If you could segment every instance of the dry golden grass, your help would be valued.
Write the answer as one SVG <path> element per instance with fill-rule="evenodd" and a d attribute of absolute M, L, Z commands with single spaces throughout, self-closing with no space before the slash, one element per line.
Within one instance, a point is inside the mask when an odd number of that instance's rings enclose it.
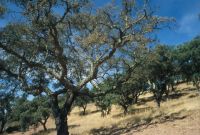
<path fill-rule="evenodd" d="M 82 134 L 80 135 L 95 134 L 90 132 L 94 129 L 98 129 L 103 128 L 110 130 L 108 129 L 114 129 L 111 127 L 120 128 L 127 128 L 127 125 L 132 125 L 140 123 L 145 123 L 154 122 L 160 120 L 161 115 L 162 116 L 169 117 L 174 114 L 181 115 L 186 115 L 191 111 L 200 109 L 200 96 L 194 91 L 188 91 L 189 88 L 193 88 L 192 84 L 186 85 L 188 84 L 180 84 L 177 88 L 178 93 L 183 93 L 183 94 L 176 98 L 172 99 L 170 99 L 162 103 L 160 108 L 157 108 L 156 103 L 152 100 L 150 100 L 141 105 L 135 105 L 131 106 L 130 110 L 130 114 L 126 115 L 127 116 L 122 115 L 122 110 L 117 106 L 112 106 L 112 109 L 111 114 L 104 117 L 101 117 L 101 113 L 97 111 L 96 107 L 92 104 L 89 105 L 87 110 L 88 114 L 85 116 L 81 116 L 79 115 L 80 111 L 79 108 L 74 108 L 69 117 L 68 120 L 69 125 L 70 129 L 69 129 L 71 134 Z M 49 128 L 55 128 L 53 119 L 49 119 L 47 126 Z M 147 99 L 152 96 L 149 92 L 141 97 L 143 99 Z M 33 130 L 29 130 L 31 131 L 25 133 L 26 135 L 30 134 L 34 132 Z M 48 134 L 52 135 L 56 134 L 54 130 Z M 35 132 L 42 129 L 40 126 Z M 15 135 L 17 135 L 16 132 Z"/>

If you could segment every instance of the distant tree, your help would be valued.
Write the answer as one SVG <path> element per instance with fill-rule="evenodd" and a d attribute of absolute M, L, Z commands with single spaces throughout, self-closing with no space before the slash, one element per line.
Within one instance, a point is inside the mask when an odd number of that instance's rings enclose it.
<path fill-rule="evenodd" d="M 114 71 L 113 72 L 111 76 L 106 79 L 100 84 L 96 90 L 96 92 L 101 91 L 105 91 L 105 93 L 108 92 L 108 93 L 109 94 L 104 97 L 97 97 L 98 104 L 96 105 L 100 106 L 106 110 L 106 109 L 110 110 L 109 109 L 112 104 L 116 104 L 120 106 L 123 110 L 125 115 L 126 114 L 127 114 L 129 106 L 138 102 L 138 98 L 143 92 L 147 90 L 148 86 L 147 82 L 148 82 L 146 70 L 145 71 L 146 66 L 145 62 L 147 59 L 148 48 L 144 45 L 143 45 L 136 47 L 135 45 L 134 50 L 134 52 L 130 51 L 131 47 L 129 51 L 125 50 L 121 50 L 126 54 L 123 54 L 119 59 L 115 59 L 115 61 L 114 65 L 119 65 L 121 66 Z M 118 60 L 122 58 L 121 57 L 125 57 L 128 59 L 121 61 Z"/>
<path fill-rule="evenodd" d="M 116 89 L 117 98 L 116 99 L 116 103 L 123 108 L 123 109 L 125 116 L 128 112 L 128 108 L 132 105 L 137 103 L 138 101 L 139 96 L 147 89 L 147 82 L 141 81 L 137 81 L 139 80 L 132 82 L 127 81 L 129 82 L 124 83 L 122 87 L 120 88 L 122 89 Z"/>
<path fill-rule="evenodd" d="M 132 95 L 133 91 L 131 84 L 125 83 L 124 84 L 121 88 L 118 88 L 114 91 L 116 91 L 116 95 L 115 102 L 123 109 L 125 116 L 128 112 L 128 110 L 129 106 L 130 106 L 134 103 L 135 99 L 134 97 L 136 97 Z"/>
<path fill-rule="evenodd" d="M 30 125 L 22 124 L 26 122 L 25 118 L 22 117 L 26 117 L 25 116 L 24 112 L 26 112 L 28 108 L 29 108 L 27 104 L 28 104 L 27 97 L 26 95 L 22 95 L 22 97 L 19 97 L 15 98 L 15 100 L 13 104 L 11 116 L 11 122 L 17 122 L 15 121 L 19 122 L 19 124 L 21 128 L 22 131 L 25 131 L 28 127 Z M 28 117 L 29 117 L 28 113 L 27 116 Z M 22 121 L 25 120 L 25 122 Z M 27 121 L 28 123 L 28 120 Z"/>
<path fill-rule="evenodd" d="M 105 81 L 98 85 L 98 87 L 94 87 L 92 91 L 93 93 L 98 94 L 103 92 L 107 94 L 104 95 L 103 93 L 103 95 L 94 97 L 94 101 L 96 106 L 101 112 L 101 116 L 103 117 L 109 114 L 110 114 L 110 113 L 112 106 L 112 105 L 114 101 L 115 96 L 116 95 L 112 94 L 111 90 L 112 92 L 111 88 L 112 86 L 110 82 L 110 78 L 107 78 Z M 110 93 L 107 93 L 108 92 Z"/>
<path fill-rule="evenodd" d="M 30 110 L 32 114 L 34 119 L 33 119 L 35 124 L 37 125 L 39 123 L 42 125 L 45 131 L 47 130 L 46 125 L 47 121 L 51 114 L 50 104 L 49 103 L 46 96 L 38 96 L 40 97 L 36 97 L 33 101 L 30 102 L 30 106 L 31 105 L 29 110 Z"/>
<path fill-rule="evenodd" d="M 147 68 L 146 64 L 148 55 L 148 47 L 142 44 L 141 46 L 135 47 L 134 52 L 123 50 L 126 54 L 125 57 L 127 57 L 126 61 L 123 61 L 121 65 L 121 69 L 118 69 L 115 74 L 114 74 L 111 82 L 112 82 L 111 86 L 114 86 L 113 93 L 114 94 L 116 95 L 115 103 L 122 107 L 123 111 L 124 109 L 124 114 L 127 114 L 128 112 L 128 108 L 132 105 L 137 103 L 138 101 L 139 96 L 145 91 L 147 91 L 148 85 L 148 81 Z"/>
<path fill-rule="evenodd" d="M 112 104 L 116 104 L 123 108 L 124 114 L 127 114 L 129 106 L 133 105 L 133 104 L 137 103 L 138 99 L 139 96 L 148 88 L 147 79 L 142 74 L 144 73 L 136 72 L 136 70 L 135 68 L 133 73 L 133 71 L 130 71 L 127 75 L 119 74 L 114 74 L 113 77 L 110 77 L 108 78 L 98 86 L 98 89 L 94 89 L 96 90 L 94 92 L 98 93 L 98 91 L 105 91 L 105 93 L 108 92 L 108 94 L 104 96 L 100 96 L 95 98 L 96 105 L 102 112 L 102 116 L 110 112 Z M 137 67 L 137 69 L 140 69 L 142 67 Z M 133 74 L 133 75 L 130 74 L 134 73 Z"/>
<path fill-rule="evenodd" d="M 82 96 L 77 97 L 75 101 L 75 106 L 79 106 L 78 107 L 83 109 L 83 112 L 80 114 L 85 115 L 86 114 L 86 110 L 88 103 L 90 103 L 92 99 L 88 96 L 80 95 Z M 88 88 L 84 88 L 82 91 L 85 93 L 89 93 L 89 89 Z"/>
<path fill-rule="evenodd" d="M 167 50 L 166 50 L 168 54 L 167 53 L 168 60 L 168 64 L 169 68 L 170 68 L 172 69 L 168 70 L 169 74 L 168 76 L 169 78 L 169 82 L 167 84 L 167 91 L 164 93 L 166 93 L 166 97 L 167 99 L 170 91 L 175 92 L 176 86 L 174 85 L 178 85 L 177 84 L 180 80 L 181 78 L 180 77 L 179 68 L 180 70 L 179 65 L 179 63 L 176 57 L 177 53 L 177 48 L 173 46 L 167 46 Z"/>
<path fill-rule="evenodd" d="M 38 126 L 36 125 L 40 124 L 43 126 L 44 130 L 47 130 L 46 125 L 46 123 L 49 117 L 50 117 L 51 111 L 49 107 L 50 106 L 48 102 L 48 101 L 45 96 L 41 96 L 37 97 L 31 101 L 27 100 L 27 98 L 26 96 L 22 96 L 21 98 L 16 99 L 16 103 L 14 105 L 12 115 L 12 121 L 19 121 L 22 131 L 24 131 L 29 128 L 29 126 L 33 125 Z"/>
<path fill-rule="evenodd" d="M 114 96 L 115 94 L 115 103 L 122 107 L 123 110 L 125 115 L 128 113 L 128 108 L 132 105 L 137 103 L 138 101 L 139 96 L 145 91 L 147 90 L 147 80 L 144 78 L 146 77 L 141 75 L 143 74 L 140 74 L 134 71 L 133 75 L 130 77 L 128 81 L 124 82 L 120 85 L 118 85 L 113 91 Z M 115 78 L 113 81 L 116 82 L 120 82 Z"/>
<path fill-rule="evenodd" d="M 182 45 L 178 47 L 177 58 L 179 62 L 180 66 L 180 72 L 183 78 L 187 80 L 188 81 L 192 81 L 194 85 L 199 91 L 200 89 L 200 67 L 199 69 L 200 63 L 200 37 L 196 37 L 196 38 L 189 42 Z"/>
<path fill-rule="evenodd" d="M 114 95 L 110 94 L 112 95 L 108 94 L 105 96 L 99 96 L 95 98 L 95 104 L 97 108 L 101 111 L 101 116 L 103 117 L 110 114 L 113 102 L 112 100 L 113 100 L 112 96 Z"/>
<path fill-rule="evenodd" d="M 155 15 L 154 15 L 146 2 L 134 2 L 134 0 L 122 0 L 120 5 L 107 5 L 109 6 L 97 10 L 95 5 L 93 9 L 90 5 L 89 0 L 78 0 L 74 1 L 68 0 L 43 0 L 45 1 L 37 0 L 26 0 L 9 0 L 19 8 L 17 15 L 23 19 L 17 22 L 14 19 L 10 22 L 4 28 L 0 30 L 0 47 L 1 51 L 0 60 L 2 61 L 0 64 L 0 70 L 18 80 L 22 90 L 27 93 L 38 95 L 45 93 L 51 101 L 51 106 L 55 120 L 56 129 L 58 135 L 68 135 L 67 116 L 75 99 L 84 92 L 80 91 L 90 82 L 100 78 L 114 69 L 112 62 L 112 59 L 120 56 L 116 54 L 122 54 L 122 50 L 130 50 L 134 53 L 134 47 L 137 46 L 145 45 L 150 42 L 151 34 L 159 27 L 169 19 Z M 59 95 L 63 95 L 66 94 L 66 98 L 63 106 L 59 106 L 58 99 Z M 60 87 L 56 89 L 49 89 L 49 84 L 58 83 Z M 55 9 L 63 9 L 58 13 Z"/>
<path fill-rule="evenodd" d="M 160 103 L 162 100 L 164 93 L 168 92 L 167 91 L 167 84 L 168 86 L 171 82 L 172 77 L 173 73 L 173 64 L 170 58 L 171 53 L 169 47 L 167 46 L 161 45 L 157 45 L 152 51 L 149 56 L 148 73 L 149 71 L 149 80 L 151 84 L 151 91 L 153 92 L 155 100 L 156 100 L 158 107 L 160 107 Z"/>

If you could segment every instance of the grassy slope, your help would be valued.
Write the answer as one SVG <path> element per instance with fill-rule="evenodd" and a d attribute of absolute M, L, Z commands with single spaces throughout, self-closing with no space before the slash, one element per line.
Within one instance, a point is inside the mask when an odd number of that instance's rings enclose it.
<path fill-rule="evenodd" d="M 73 134 L 82 134 L 80 135 L 89 134 L 132 134 L 133 132 L 137 135 L 150 135 L 150 132 L 154 133 L 151 135 L 156 135 L 156 131 L 158 135 L 159 135 L 161 131 L 168 133 L 168 130 L 172 131 L 173 127 L 169 128 L 162 126 L 175 119 L 180 119 L 187 120 L 190 116 L 199 112 L 200 108 L 200 96 L 198 96 L 197 92 L 193 89 L 192 85 L 182 84 L 177 87 L 177 92 L 176 96 L 172 96 L 168 101 L 162 103 L 160 109 L 157 108 L 155 102 L 150 98 L 151 94 L 148 93 L 140 98 L 144 101 L 142 105 L 135 105 L 130 108 L 131 112 L 128 116 L 123 116 L 120 108 L 113 105 L 111 114 L 103 118 L 101 116 L 100 112 L 97 112 L 95 106 L 91 104 L 88 107 L 88 115 L 84 116 L 79 116 L 80 110 L 77 108 L 74 109 L 69 117 L 70 133 Z M 49 119 L 47 126 L 50 130 L 55 128 L 53 119 Z M 24 134 L 29 135 L 32 133 L 35 133 L 43 129 L 40 127 L 36 129 L 29 129 L 31 130 L 24 133 Z M 142 128 L 147 127 L 148 124 L 157 130 L 148 131 L 150 128 L 144 129 Z M 47 134 L 53 135 L 55 134 L 55 131 L 51 131 Z M 158 125 L 160 130 L 152 126 Z M 180 131 L 180 133 L 173 131 L 178 135 L 182 135 Z M 19 135 L 23 133 L 15 133 L 12 135 Z M 200 119 L 200 115 L 197 115 L 197 120 Z M 146 134 L 141 131 L 147 131 Z M 166 122 L 162 124 L 158 124 L 158 123 Z M 166 129 L 166 131 L 161 129 L 164 128 Z M 197 132 L 200 130 L 196 128 Z M 192 126 L 191 124 L 186 126 Z M 183 128 L 185 128 L 183 124 Z M 175 123 L 176 121 L 172 122 Z M 46 134 L 48 133 L 41 133 Z M 179 124 L 180 126 L 180 121 Z M 190 123 L 193 124 L 195 123 Z"/>

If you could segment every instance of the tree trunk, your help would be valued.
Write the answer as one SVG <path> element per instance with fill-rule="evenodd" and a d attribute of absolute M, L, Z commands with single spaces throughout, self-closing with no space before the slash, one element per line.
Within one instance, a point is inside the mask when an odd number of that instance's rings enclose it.
<path fill-rule="evenodd" d="M 58 100 L 57 95 L 52 95 L 52 97 L 50 97 L 51 104 L 53 115 L 55 119 L 55 123 L 57 132 L 57 135 L 69 135 L 68 127 L 67 118 L 68 114 L 71 109 L 71 107 L 73 103 L 74 99 L 75 101 L 76 95 L 73 93 L 68 93 L 69 95 L 66 100 L 65 103 L 61 109 L 58 104 Z"/>
<path fill-rule="evenodd" d="M 56 119 L 55 123 L 56 125 L 57 135 L 69 135 L 68 129 L 67 118 L 66 116 L 66 118 L 61 116 L 56 117 L 58 118 L 54 118 Z"/>
<path fill-rule="evenodd" d="M 175 92 L 174 84 L 171 84 L 172 93 L 173 92 Z"/>
<path fill-rule="evenodd" d="M 101 110 L 101 117 L 105 117 L 105 113 L 104 110 Z"/>
<path fill-rule="evenodd" d="M 86 110 L 87 106 L 83 106 L 83 115 L 87 114 L 86 113 Z"/>
<path fill-rule="evenodd" d="M 157 107 L 160 108 L 160 100 L 157 100 Z"/>
<path fill-rule="evenodd" d="M 128 111 L 128 107 L 127 106 L 123 106 L 124 114 L 125 115 L 127 115 Z"/>
<path fill-rule="evenodd" d="M 55 119 L 55 123 L 57 132 L 57 135 L 69 135 L 67 121 L 67 112 L 68 114 L 67 110 L 70 108 L 65 107 L 62 109 L 59 108 L 58 103 L 57 96 L 52 97 L 50 98 L 53 115 Z"/>
<path fill-rule="evenodd" d="M 160 99 L 159 92 L 158 94 L 155 90 L 154 94 L 154 98 L 157 105 L 157 107 L 161 108 L 160 107 Z"/>
<path fill-rule="evenodd" d="M 42 120 L 38 122 L 40 122 L 40 123 L 43 127 L 44 131 L 47 131 L 46 124 L 49 117 L 46 117 L 43 122 Z"/>
<path fill-rule="evenodd" d="M 159 94 L 163 94 L 162 93 L 158 93 L 158 96 L 157 94 L 155 98 L 156 98 L 157 107 L 160 108 L 160 104 L 162 99 L 162 95 Z"/>
<path fill-rule="evenodd" d="M 167 101 L 169 97 L 169 87 L 168 87 L 165 92 L 166 96 Z"/>
<path fill-rule="evenodd" d="M 1 124 L 0 131 L 0 133 L 3 133 L 4 127 L 6 123 L 4 120 L 3 120 Z"/>
<path fill-rule="evenodd" d="M 73 103 L 74 99 L 75 101 L 76 95 L 73 93 L 68 93 L 69 95 L 69 97 L 67 97 L 65 103 L 62 108 L 59 107 L 58 102 L 58 95 L 54 94 L 55 95 L 51 95 L 50 100 L 52 110 L 54 118 L 55 118 L 55 122 L 57 133 L 57 135 L 69 135 L 67 119 L 68 114 L 71 109 L 71 107 Z"/>
<path fill-rule="evenodd" d="M 107 115 L 110 114 L 111 108 L 112 107 L 108 107 L 107 112 L 106 110 Z"/>
<path fill-rule="evenodd" d="M 42 124 L 44 131 L 47 131 L 46 124 L 47 123 L 42 123 Z"/>
<path fill-rule="evenodd" d="M 198 91 L 200 90 L 200 88 L 199 83 L 195 83 L 197 84 L 195 85 Z"/>
<path fill-rule="evenodd" d="M 136 95 L 135 100 L 134 104 L 135 102 L 135 105 L 138 101 L 138 99 L 139 95 Z"/>

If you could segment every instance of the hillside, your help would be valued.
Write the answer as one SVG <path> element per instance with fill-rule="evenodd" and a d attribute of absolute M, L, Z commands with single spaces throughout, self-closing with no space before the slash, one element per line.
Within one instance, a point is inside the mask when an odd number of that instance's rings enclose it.
<path fill-rule="evenodd" d="M 130 114 L 124 116 L 120 108 L 114 105 L 112 108 L 111 114 L 105 117 L 101 117 L 101 113 L 97 111 L 96 107 L 92 104 L 89 105 L 87 111 L 87 116 L 80 116 L 80 110 L 77 108 L 73 109 L 69 117 L 69 121 L 70 131 L 71 134 L 85 135 L 89 134 L 102 135 L 109 135 L 111 134 L 116 135 L 121 134 L 130 135 L 134 134 L 135 135 L 199 135 L 200 133 L 200 97 L 197 91 L 190 85 L 186 84 L 182 84 L 177 87 L 176 93 L 171 94 L 169 99 L 161 104 L 161 108 L 157 108 L 155 103 L 152 99 L 152 95 L 148 93 L 140 98 L 140 104 L 132 106 L 130 110 Z M 47 128 L 49 129 L 48 133 L 41 132 L 42 127 L 35 129 L 31 129 L 24 133 L 14 133 L 11 135 L 18 135 L 23 134 L 28 135 L 33 134 L 47 134 L 54 135 L 55 133 L 54 128 L 55 130 L 54 122 L 52 119 L 48 119 Z"/>
<path fill-rule="evenodd" d="M 164 123 L 147 126 L 144 126 L 137 130 L 133 130 L 128 133 L 125 134 L 128 135 L 133 135 L 131 134 L 138 135 L 199 135 L 200 133 L 200 126 L 199 128 L 200 122 L 200 110 L 195 110 L 197 111 L 192 111 L 188 113 L 186 118 L 179 120 L 174 120 L 168 121 Z"/>

